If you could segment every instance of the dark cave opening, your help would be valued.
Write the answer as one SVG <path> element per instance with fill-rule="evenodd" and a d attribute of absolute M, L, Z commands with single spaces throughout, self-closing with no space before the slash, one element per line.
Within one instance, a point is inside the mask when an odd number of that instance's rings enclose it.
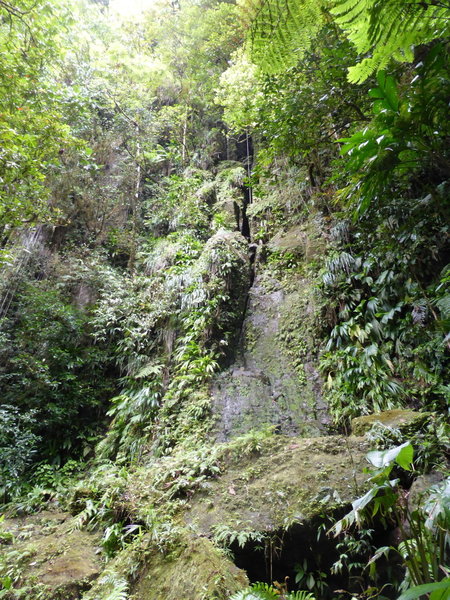
<path fill-rule="evenodd" d="M 326 600 L 338 598 L 349 598 L 374 584 L 369 578 L 368 561 L 370 554 L 356 553 L 348 560 L 354 564 L 360 562 L 361 568 L 350 571 L 344 567 L 341 571 L 331 569 L 340 556 L 339 541 L 326 533 L 328 527 L 324 527 L 323 522 L 306 525 L 296 522 L 287 529 L 268 532 L 262 541 L 250 540 L 241 547 L 235 541 L 231 546 L 235 564 L 246 572 L 251 583 L 261 582 L 286 584 L 288 591 L 305 590 L 312 590 L 317 600 Z M 394 581 L 401 581 L 403 573 L 398 561 L 383 559 L 377 563 L 377 580 L 375 585 L 380 589 L 384 586 L 382 598 L 396 598 L 395 586 L 391 585 Z M 374 547 L 387 545 L 389 532 L 379 527 L 372 535 L 371 541 Z"/>

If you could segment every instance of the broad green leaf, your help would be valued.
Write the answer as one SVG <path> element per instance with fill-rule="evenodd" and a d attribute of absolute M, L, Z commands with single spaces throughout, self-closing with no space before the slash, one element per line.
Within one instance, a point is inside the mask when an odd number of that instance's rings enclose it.
<path fill-rule="evenodd" d="M 367 454 L 367 458 L 376 468 L 383 468 L 389 466 L 395 462 L 405 470 L 411 470 L 413 457 L 413 448 L 409 441 L 403 444 L 390 450 L 380 451 L 372 451 Z"/>
<path fill-rule="evenodd" d="M 424 584 L 411 588 L 402 594 L 397 600 L 415 600 L 426 594 L 432 593 L 431 594 L 430 600 L 448 600 L 450 593 L 450 577 L 446 577 L 443 581 Z"/>

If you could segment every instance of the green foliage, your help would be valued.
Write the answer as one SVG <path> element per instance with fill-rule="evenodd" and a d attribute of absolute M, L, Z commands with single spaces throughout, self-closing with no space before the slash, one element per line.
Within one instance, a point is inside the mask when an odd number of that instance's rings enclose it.
<path fill-rule="evenodd" d="M 408 396 L 415 398 L 418 404 L 438 408 L 446 394 L 445 381 L 448 365 L 445 357 L 445 299 L 447 283 L 440 283 L 439 275 L 445 279 L 446 266 L 440 275 L 445 255 L 445 243 L 441 244 L 447 232 L 447 150 L 443 141 L 446 134 L 444 99 L 440 92 L 447 87 L 446 49 L 437 43 L 417 66 L 417 75 L 407 87 L 397 85 L 393 78 L 381 72 L 378 77 L 379 86 L 370 92 L 374 100 L 374 119 L 364 130 L 346 139 L 343 150 L 351 183 L 340 192 L 353 209 L 354 223 L 342 222 L 332 233 L 340 252 L 330 259 L 324 278 L 326 296 L 333 297 L 337 311 L 331 318 L 334 326 L 321 364 L 327 376 L 332 408 L 336 416 L 348 416 L 402 405 Z M 435 308 L 442 305 L 443 311 L 440 315 Z"/>
<path fill-rule="evenodd" d="M 0 407 L 0 479 L 2 483 L 0 490 L 0 497 L 7 498 L 17 487 L 21 478 L 25 474 L 37 450 L 36 446 L 41 439 L 31 430 L 36 427 L 36 411 L 32 410 L 20 413 L 17 407 L 3 404 Z"/>
<path fill-rule="evenodd" d="M 155 473 L 154 484 L 156 488 L 162 490 L 163 496 L 167 501 L 175 499 L 182 499 L 191 497 L 194 492 L 202 487 L 205 481 L 218 475 L 221 471 L 221 467 L 219 462 L 218 449 L 211 447 L 206 454 L 203 449 L 182 451 L 173 457 L 168 457 L 160 463 L 162 468 Z"/>
<path fill-rule="evenodd" d="M 328 585 L 325 580 L 327 575 L 325 572 L 318 570 L 311 570 L 306 559 L 305 559 L 300 563 L 296 564 L 294 568 L 296 573 L 295 578 L 295 583 L 301 587 L 307 586 L 308 590 L 315 591 L 319 594 L 325 594 L 328 587 Z"/>
<path fill-rule="evenodd" d="M 328 18 L 333 17 L 336 24 L 344 30 L 360 56 L 370 54 L 349 68 L 349 81 L 360 83 L 365 81 L 373 72 L 384 69 L 392 59 L 409 62 L 413 61 L 413 47 L 440 38 L 445 38 L 448 33 L 449 8 L 444 3 L 398 0 L 336 0 Z M 316 38 L 324 19 L 325 4 L 303 0 L 284 0 L 280 3 L 269 0 L 244 0 L 241 4 L 243 18 L 249 29 L 248 38 L 252 60 L 269 73 L 278 72 L 293 67 Z"/>
<path fill-rule="evenodd" d="M 258 76 L 258 72 L 257 67 L 250 62 L 241 48 L 233 57 L 233 61 L 229 68 L 223 72 L 220 78 L 220 86 L 217 92 L 216 100 L 218 104 L 224 107 L 224 119 L 232 131 L 239 132 L 255 125 L 257 117 L 257 109 L 262 95 L 261 86 L 261 82 Z"/>
<path fill-rule="evenodd" d="M 197 192 L 210 177 L 208 173 L 200 170 L 187 169 L 184 173 L 169 176 L 164 181 L 164 187 L 159 196 L 148 203 L 147 208 L 148 216 L 145 220 L 145 224 L 153 235 L 165 234 L 176 231 L 190 233 L 197 237 L 204 237 L 208 229 L 209 215 L 209 207 L 207 203 L 202 201 Z"/>
<path fill-rule="evenodd" d="M 339 559 L 332 564 L 330 571 L 331 574 L 342 574 L 347 572 L 350 578 L 353 576 L 360 577 L 377 548 L 373 545 L 374 530 L 361 528 L 353 532 L 347 531 L 341 541 L 336 544 L 336 549 L 339 553 Z"/>
<path fill-rule="evenodd" d="M 106 600 L 129 600 L 129 586 L 128 581 L 116 573 L 112 570 L 108 570 L 101 578 L 100 583 L 102 586 L 102 591 L 107 595 L 101 596 Z"/>
<path fill-rule="evenodd" d="M 370 515 L 372 517 L 379 513 L 383 516 L 387 516 L 395 504 L 398 498 L 395 490 L 398 480 L 390 480 L 389 477 L 395 463 L 410 471 L 412 467 L 413 449 L 409 441 L 403 444 L 390 450 L 380 451 L 372 451 L 367 456 L 368 461 L 377 469 L 373 473 L 369 481 L 375 484 L 364 495 L 356 500 L 352 503 L 352 510 L 334 525 L 331 529 L 335 536 L 339 535 L 343 531 L 355 524 L 361 526 L 366 515 L 367 506 L 371 508 Z"/>
<path fill-rule="evenodd" d="M 446 457 L 450 448 L 450 429 L 448 424 L 441 419 L 439 415 L 435 414 L 430 416 L 425 424 L 416 432 L 415 434 L 406 436 L 414 447 L 416 452 L 415 464 L 417 469 L 426 473 L 433 470 L 444 471 L 446 467 Z M 371 445 L 379 449 L 387 449 L 400 444 L 406 439 L 405 434 L 398 429 L 385 426 L 380 423 L 376 423 L 366 435 L 370 441 Z"/>
<path fill-rule="evenodd" d="M 289 67 L 295 65 L 306 49 L 309 49 L 313 39 L 320 29 L 323 21 L 322 3 L 309 0 L 285 0 L 278 2 L 271 0 L 244 0 L 241 4 L 242 15 L 249 28 L 248 36 L 252 60 L 267 72 L 273 73 Z"/>
<path fill-rule="evenodd" d="M 409 441 L 390 450 L 369 452 L 367 458 L 375 468 L 371 473 L 369 481 L 371 487 L 365 494 L 352 503 L 352 510 L 334 525 L 331 530 L 336 536 L 355 525 L 359 527 L 377 517 L 398 525 L 403 538 L 398 547 L 380 547 L 369 562 L 373 576 L 375 571 L 375 561 L 394 550 L 400 556 L 407 570 L 407 575 L 402 587 L 416 586 L 442 580 L 444 575 L 440 565 L 446 565 L 450 546 L 448 532 L 450 521 L 450 482 L 448 478 L 442 482 L 430 488 L 418 506 L 410 506 L 402 500 L 401 492 L 398 488 L 398 479 L 389 479 L 395 464 L 406 470 L 412 469 L 413 450 Z"/>
<path fill-rule="evenodd" d="M 331 11 L 338 25 L 344 29 L 360 55 L 371 54 L 349 70 L 349 79 L 354 82 L 363 82 L 375 70 L 384 69 L 392 58 L 401 61 L 411 62 L 413 58 L 413 48 L 418 45 L 428 43 L 437 38 L 444 38 L 448 31 L 449 6 L 438 2 L 422 2 L 418 0 L 336 0 Z"/>
<path fill-rule="evenodd" d="M 58 81 L 58 64 L 67 47 L 64 29 L 70 27 L 72 19 L 67 2 L 55 2 L 18 0 L 10 10 L 10 3 L 1 3 L 0 46 L 2 57 L 0 72 L 3 84 L 0 96 L 0 133 L 2 140 L 2 151 L 0 155 L 0 168 L 2 187 L 0 202 L 0 226 L 32 223 L 50 219 L 54 221 L 60 218 L 60 212 L 49 202 L 51 195 L 47 182 L 49 177 L 66 170 L 61 158 L 61 152 L 72 151 L 82 157 L 86 144 L 73 134 L 63 112 L 69 102 L 67 90 Z"/>
<path fill-rule="evenodd" d="M 278 588 L 265 583 L 257 583 L 253 584 L 248 588 L 233 594 L 230 598 L 230 600 L 276 600 L 280 598 L 283 598 L 287 600 L 314 600 L 314 596 L 310 592 L 300 591 L 285 593 Z"/>
<path fill-rule="evenodd" d="M 450 591 L 450 578 L 448 577 L 439 582 L 428 583 L 413 587 L 402 593 L 398 600 L 415 600 L 422 597 L 426 594 L 430 594 L 430 600 L 444 600 L 447 598 Z"/>
<path fill-rule="evenodd" d="M 71 508 L 77 515 L 76 526 L 80 528 L 85 527 L 94 529 L 101 525 L 112 525 L 120 521 L 123 516 L 120 510 L 119 500 L 126 484 L 128 473 L 124 468 L 119 468 L 112 463 L 103 463 L 91 471 L 87 480 L 82 482 L 73 489 L 73 496 L 71 500 Z"/>
<path fill-rule="evenodd" d="M 214 527 L 213 536 L 213 541 L 220 546 L 228 548 L 235 543 L 241 548 L 244 548 L 247 543 L 252 542 L 262 543 L 266 538 L 266 534 L 258 531 L 239 529 L 240 522 L 239 521 L 234 524 L 238 529 L 234 529 L 224 524 L 221 524 Z"/>
<path fill-rule="evenodd" d="M 235 438 L 229 442 L 229 448 L 238 455 L 248 456 L 260 454 L 263 451 L 265 443 L 273 439 L 275 426 L 269 426 L 258 430 L 252 429 L 247 433 Z"/>
<path fill-rule="evenodd" d="M 70 303 L 59 290 L 50 290 L 47 281 L 41 285 L 24 285 L 16 302 L 14 315 L 3 321 L 4 330 L 0 347 L 0 382 L 2 386 L 4 402 L 16 407 L 24 414 L 33 414 L 33 420 L 29 419 L 27 428 L 35 443 L 35 458 L 41 460 L 46 459 L 61 463 L 74 454 L 87 454 L 92 451 L 102 410 L 102 403 L 112 386 L 108 377 L 102 377 L 102 381 L 95 381 L 97 376 L 108 368 L 108 357 L 102 348 L 86 344 L 90 337 L 86 315 Z"/>
<path fill-rule="evenodd" d="M 352 199 L 353 206 L 357 203 L 357 214 L 362 214 L 368 207 L 370 203 L 387 194 L 409 193 L 423 194 L 423 198 L 430 194 L 441 196 L 440 203 L 444 199 L 446 192 L 435 187 L 444 182 L 449 175 L 445 157 L 447 153 L 444 140 L 448 134 L 448 125 L 444 116 L 447 110 L 446 101 L 450 84 L 448 69 L 448 57 L 446 47 L 437 43 L 415 67 L 414 77 L 409 85 L 401 89 L 392 76 L 382 71 L 377 75 L 378 86 L 368 92 L 373 101 L 374 118 L 368 127 L 349 138 L 342 139 L 343 144 L 342 153 L 348 156 L 347 165 L 349 175 L 356 174 L 352 183 L 344 189 L 343 194 Z M 430 184 L 420 189 L 418 183 L 425 172 Z"/>
<path fill-rule="evenodd" d="M 293 68 L 278 74 L 264 75 L 238 55 L 236 62 L 222 76 L 218 99 L 225 108 L 224 117 L 231 128 L 248 127 L 260 144 L 257 163 L 254 167 L 254 184 L 259 176 L 268 179 L 272 185 L 286 178 L 286 186 L 292 185 L 289 175 L 294 165 L 304 167 L 295 183 L 298 195 L 302 196 L 303 203 L 308 199 L 311 185 L 320 185 L 330 173 L 329 164 L 339 149 L 333 148 L 332 141 L 345 134 L 353 123 L 366 119 L 365 114 L 368 103 L 364 91 L 349 84 L 346 77 L 346 68 L 353 63 L 355 56 L 351 44 L 328 23 L 320 28 L 321 43 L 306 51 Z M 294 194 L 282 204 L 286 209 L 295 202 L 296 198 Z M 259 193 L 255 190 L 254 198 L 262 200 Z M 286 156 L 292 157 L 294 162 L 286 163 Z"/>

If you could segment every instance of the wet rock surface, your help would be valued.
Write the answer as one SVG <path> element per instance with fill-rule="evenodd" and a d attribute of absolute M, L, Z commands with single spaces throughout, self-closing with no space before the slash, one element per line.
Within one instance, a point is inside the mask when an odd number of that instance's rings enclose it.
<path fill-rule="evenodd" d="M 293 438 L 273 435 L 268 444 L 259 451 L 247 453 L 237 450 L 235 458 L 222 476 L 204 486 L 203 491 L 192 499 L 190 510 L 186 514 L 187 521 L 199 534 L 210 535 L 218 528 L 226 526 L 233 530 L 268 531 L 285 527 L 287 522 L 307 522 L 321 514 L 329 513 L 334 508 L 341 507 L 352 501 L 363 489 L 366 478 L 362 471 L 366 464 L 365 456 L 369 448 L 364 438 L 335 436 L 311 438 Z"/>
<path fill-rule="evenodd" d="M 311 298 L 305 295 L 306 285 L 286 291 L 276 279 L 258 276 L 250 290 L 246 314 L 235 360 L 231 367 L 216 378 L 212 388 L 213 404 L 217 422 L 216 434 L 218 441 L 224 441 L 254 429 L 272 425 L 278 432 L 291 435 L 320 435 L 328 421 L 326 408 L 321 397 L 321 389 L 314 344 L 311 335 L 310 322 L 314 317 L 314 307 Z M 296 337 L 301 337 L 303 355 L 289 354 L 289 341 L 297 342 Z"/>

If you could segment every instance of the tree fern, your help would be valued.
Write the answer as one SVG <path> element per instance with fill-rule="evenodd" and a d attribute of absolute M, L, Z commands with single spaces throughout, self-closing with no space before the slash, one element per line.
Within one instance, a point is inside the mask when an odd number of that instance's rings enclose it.
<path fill-rule="evenodd" d="M 383 69 L 392 58 L 401 61 L 411 61 L 413 57 L 413 46 L 426 43 L 436 38 L 445 36 L 448 32 L 448 20 L 450 16 L 450 6 L 439 2 L 424 2 L 420 0 L 336 0 L 335 6 L 331 11 L 338 25 L 342 27 L 360 54 L 371 54 L 349 70 L 349 80 L 356 83 L 364 81 L 376 70 Z"/>
<path fill-rule="evenodd" d="M 444 1 L 434 0 L 427 2 L 420 0 L 334 0 L 331 12 L 336 22 L 345 32 L 360 54 L 369 54 L 349 70 L 349 81 L 361 84 L 375 71 L 382 70 L 392 58 L 401 61 L 411 61 L 413 57 L 413 47 L 448 35 L 450 18 L 450 5 Z M 311 44 L 323 23 L 323 10 L 326 4 L 320 0 L 241 0 L 241 13 L 249 32 L 248 37 L 251 59 L 267 73 L 275 73 L 294 65 Z"/>
<path fill-rule="evenodd" d="M 248 37 L 251 59 L 267 73 L 276 73 L 296 64 L 303 54 L 310 46 L 312 40 L 319 30 L 323 21 L 321 0 L 241 0 L 241 14 L 249 30 Z"/>

